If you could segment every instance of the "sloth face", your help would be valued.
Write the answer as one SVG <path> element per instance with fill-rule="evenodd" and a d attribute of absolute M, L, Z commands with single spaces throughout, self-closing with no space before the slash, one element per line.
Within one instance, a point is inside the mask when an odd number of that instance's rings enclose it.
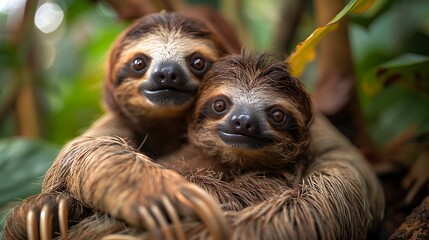
<path fill-rule="evenodd" d="M 160 14 L 144 18 L 139 22 L 132 26 L 121 39 L 116 51 L 112 52 L 111 59 L 112 73 L 111 71 L 110 87 L 113 100 L 123 113 L 132 119 L 137 119 L 150 117 L 181 116 L 187 111 L 194 102 L 201 79 L 211 66 L 219 57 L 221 50 L 214 38 L 204 25 L 194 20 L 181 17 L 175 14 Z"/>
<path fill-rule="evenodd" d="M 311 107 L 309 97 L 298 80 L 290 76 L 287 66 L 282 62 L 269 62 L 268 55 L 260 55 L 243 53 L 242 56 L 228 57 L 213 65 L 204 78 L 189 130 L 189 138 L 207 154 L 213 156 L 227 165 L 244 169 L 273 169 L 284 167 L 295 160 L 305 149 L 308 143 L 308 130 L 307 126 L 311 118 Z"/>

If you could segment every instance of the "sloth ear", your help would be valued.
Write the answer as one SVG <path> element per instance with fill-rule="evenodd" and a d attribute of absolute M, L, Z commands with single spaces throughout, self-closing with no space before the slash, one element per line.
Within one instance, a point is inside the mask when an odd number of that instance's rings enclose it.
<path fill-rule="evenodd" d="M 111 64 L 112 62 L 112 57 L 114 50 L 113 50 L 110 55 L 110 59 L 109 59 L 107 64 L 106 65 L 105 78 L 104 82 L 103 97 L 104 102 L 103 103 L 107 108 L 113 111 L 117 111 L 118 107 L 113 97 L 113 85 L 114 85 L 112 77 L 112 71 L 113 65 Z M 115 48 L 117 47 L 116 45 Z"/>
<path fill-rule="evenodd" d="M 114 81 L 113 83 L 114 78 L 112 75 L 113 69 L 119 54 L 121 50 L 122 44 L 123 44 L 130 29 L 135 29 L 133 28 L 140 22 L 136 21 L 128 27 L 126 31 L 122 32 L 117 38 L 113 44 L 109 53 L 108 58 L 105 64 L 105 71 L 104 88 L 103 97 L 104 101 L 103 104 L 109 109 L 113 111 L 117 111 L 119 109 L 113 97 L 113 91 Z"/>
<path fill-rule="evenodd" d="M 116 102 L 113 97 L 113 94 L 112 85 L 109 81 L 109 79 L 107 79 L 105 80 L 103 96 L 104 102 L 104 107 L 105 107 L 115 112 L 118 110 L 118 107 Z"/>

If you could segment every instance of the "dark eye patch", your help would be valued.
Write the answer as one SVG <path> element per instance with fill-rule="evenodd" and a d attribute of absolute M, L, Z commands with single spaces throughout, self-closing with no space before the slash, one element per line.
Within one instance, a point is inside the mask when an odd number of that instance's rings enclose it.
<path fill-rule="evenodd" d="M 279 109 L 276 109 L 270 113 L 270 117 L 273 123 L 277 124 L 281 124 L 285 121 L 287 121 L 287 114 L 283 113 L 285 112 Z"/>
<path fill-rule="evenodd" d="M 130 67 L 134 69 L 134 71 L 139 72 L 145 71 L 147 68 L 148 67 L 146 63 L 145 59 L 139 57 L 135 58 L 130 64 L 132 65 Z"/>
<path fill-rule="evenodd" d="M 126 63 L 119 69 L 116 80 L 114 82 L 114 86 L 117 87 L 122 84 L 122 83 L 126 78 L 130 76 L 130 72 L 129 65 L 130 64 Z"/>
<path fill-rule="evenodd" d="M 297 122 L 295 118 L 291 112 L 287 111 L 287 110 L 277 106 L 273 106 L 267 109 L 266 110 L 266 115 L 267 119 L 271 126 L 277 129 L 277 130 L 286 131 L 290 131 L 297 128 Z"/>
<path fill-rule="evenodd" d="M 125 63 L 122 66 L 119 70 L 115 81 L 114 82 L 114 86 L 117 87 L 122 84 L 123 81 L 127 78 L 138 78 L 142 76 L 147 71 L 145 71 L 149 66 L 151 62 L 151 58 L 143 54 L 136 54 L 135 56 Z M 141 69 L 136 71 L 136 63 L 138 63 L 143 64 L 144 68 Z"/>
<path fill-rule="evenodd" d="M 194 53 L 186 57 L 186 61 L 188 64 L 190 71 L 196 76 L 200 78 L 206 73 L 211 66 L 212 64 L 212 62 L 201 54 L 199 53 Z"/>
<path fill-rule="evenodd" d="M 207 117 L 209 114 L 212 105 L 210 101 L 208 101 L 204 103 L 200 111 L 199 112 L 198 116 L 196 120 L 196 124 L 198 125 L 202 123 Z"/>
<path fill-rule="evenodd" d="M 216 96 L 206 101 L 201 108 L 198 115 L 196 122 L 198 124 L 203 122 L 206 118 L 215 119 L 222 117 L 227 112 L 230 105 L 231 104 L 229 99 L 225 96 Z M 216 101 L 221 99 L 226 105 L 226 109 L 225 109 L 220 113 L 214 111 L 213 106 Z"/>
<path fill-rule="evenodd" d="M 225 100 L 221 99 L 217 100 L 216 99 L 213 103 L 212 108 L 216 113 L 221 113 L 226 110 L 227 106 L 227 104 Z"/>

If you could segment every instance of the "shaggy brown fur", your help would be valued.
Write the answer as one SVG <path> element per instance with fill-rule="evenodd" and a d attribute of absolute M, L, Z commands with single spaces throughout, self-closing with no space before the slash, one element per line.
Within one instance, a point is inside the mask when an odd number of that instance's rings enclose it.
<path fill-rule="evenodd" d="M 263 78 L 273 71 L 264 71 L 266 65 L 252 65 L 265 58 L 251 55 L 229 57 L 215 64 L 206 76 L 207 80 L 202 86 L 199 99 L 190 126 L 189 134 L 197 133 L 203 124 L 213 125 L 204 137 L 192 138 L 192 145 L 203 149 L 212 147 L 200 143 L 209 138 L 215 147 L 220 145 L 230 152 L 229 157 L 236 155 L 236 161 L 222 161 L 225 155 L 209 151 L 202 154 L 188 149 L 192 154 L 182 153 L 191 158 L 189 163 L 185 157 L 182 165 L 170 165 L 194 182 L 206 189 L 217 198 L 219 202 L 227 205 L 224 209 L 234 209 L 234 211 L 225 211 L 225 216 L 229 219 L 233 233 L 231 239 L 364 239 L 366 235 L 382 218 L 384 203 L 381 187 L 369 165 L 354 147 L 343 137 L 321 116 L 317 115 L 309 130 L 310 136 L 302 133 L 304 144 L 300 145 L 303 149 L 292 149 L 300 154 L 283 154 L 283 156 L 301 156 L 297 159 L 284 159 L 270 158 L 269 154 L 265 160 L 275 160 L 282 161 L 285 167 L 273 169 L 265 165 L 258 165 L 263 170 L 254 172 L 251 168 L 257 165 L 252 160 L 250 167 L 246 167 L 246 159 L 256 160 L 246 151 L 256 151 L 250 149 L 238 151 L 243 145 L 226 145 L 218 138 L 216 123 L 228 119 L 227 114 L 220 118 L 210 119 L 210 111 L 202 110 L 220 94 L 231 101 L 231 113 L 239 100 L 228 95 L 228 90 L 254 82 L 262 81 L 252 88 L 251 95 L 267 89 L 262 83 L 269 80 Z M 121 221 L 101 215 L 94 215 L 70 229 L 70 235 L 83 234 L 89 238 L 113 234 L 105 239 L 132 239 L 131 236 L 156 239 L 181 236 L 187 239 L 204 239 L 210 237 L 207 229 L 200 223 L 193 221 L 183 221 L 181 227 L 182 235 L 173 226 L 165 225 L 163 229 L 152 228 L 150 232 L 124 225 Z M 283 95 L 281 102 L 303 102 L 273 88 L 265 99 L 276 99 L 276 94 Z M 311 113 L 306 115 L 297 110 L 292 116 L 302 120 L 296 120 L 305 133 Z M 309 151 L 315 157 L 301 168 L 295 168 Z M 219 171 L 223 174 L 231 174 L 227 179 L 207 175 L 207 169 Z M 279 144 L 288 144 L 288 137 L 291 133 L 286 131 L 279 133 Z M 260 71 L 251 71 L 253 66 L 261 66 Z M 236 73 L 227 78 L 222 77 L 210 79 L 215 76 L 227 76 L 232 73 Z M 283 80 L 292 83 L 296 80 L 287 78 Z M 280 67 L 276 70 L 288 71 L 285 67 Z M 232 167 L 243 171 L 228 171 Z M 246 96 L 245 91 L 241 91 L 239 96 Z M 280 150 L 286 149 L 274 144 Z M 257 99 L 257 107 L 262 99 Z M 265 177 L 256 179 L 256 175 Z M 222 73 L 214 74 L 221 69 Z M 227 163 L 228 169 L 222 166 Z M 216 82 L 223 79 L 222 84 Z M 208 159 L 206 154 L 212 154 Z M 246 154 L 244 159 L 241 154 Z"/>
<path fill-rule="evenodd" d="M 185 142 L 185 116 L 195 99 L 200 80 L 214 61 L 227 52 L 212 32 L 199 21 L 176 14 L 167 13 L 147 16 L 135 22 L 119 37 L 112 49 L 107 67 L 107 78 L 105 82 L 105 102 L 108 108 L 107 113 L 98 120 L 82 135 L 65 146 L 46 174 L 41 195 L 27 199 L 22 204 L 12 211 L 7 220 L 4 233 L 5 239 L 25 238 L 27 209 L 32 209 L 38 214 L 43 206 L 44 198 L 53 199 L 48 205 L 55 209 L 59 202 L 59 196 L 66 198 L 71 206 L 78 205 L 94 210 L 103 211 L 137 226 L 146 224 L 138 210 L 140 206 L 150 206 L 162 196 L 166 196 L 173 205 L 177 205 L 180 201 L 176 199 L 185 188 L 190 184 L 181 176 L 172 170 L 163 169 L 149 157 L 159 157 L 179 148 Z M 211 205 L 203 195 L 202 203 Z M 189 193 L 193 198 L 198 198 L 195 194 Z M 52 208 L 50 213 L 57 213 Z M 81 217 L 85 217 L 84 210 Z"/>

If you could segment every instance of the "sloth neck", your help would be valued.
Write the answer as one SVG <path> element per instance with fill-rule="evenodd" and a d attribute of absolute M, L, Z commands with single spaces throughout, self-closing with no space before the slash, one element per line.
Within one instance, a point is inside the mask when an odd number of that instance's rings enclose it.
<path fill-rule="evenodd" d="M 192 144 L 188 143 L 183 145 L 180 149 L 157 160 L 157 162 L 161 165 L 169 169 L 175 170 L 185 176 L 191 176 L 197 174 L 201 174 L 209 176 L 215 176 L 220 179 L 225 181 L 229 181 L 237 176 L 241 175 L 240 169 L 236 168 L 230 167 L 224 164 L 220 158 L 212 156 L 208 156 L 202 149 Z"/>
<path fill-rule="evenodd" d="M 142 119 L 136 123 L 130 123 L 131 126 L 134 126 L 135 138 L 137 143 L 140 143 L 139 147 L 139 151 L 153 158 L 161 157 L 178 149 L 186 142 L 186 124 L 185 117 L 179 117 L 167 118 L 152 118 Z"/>

